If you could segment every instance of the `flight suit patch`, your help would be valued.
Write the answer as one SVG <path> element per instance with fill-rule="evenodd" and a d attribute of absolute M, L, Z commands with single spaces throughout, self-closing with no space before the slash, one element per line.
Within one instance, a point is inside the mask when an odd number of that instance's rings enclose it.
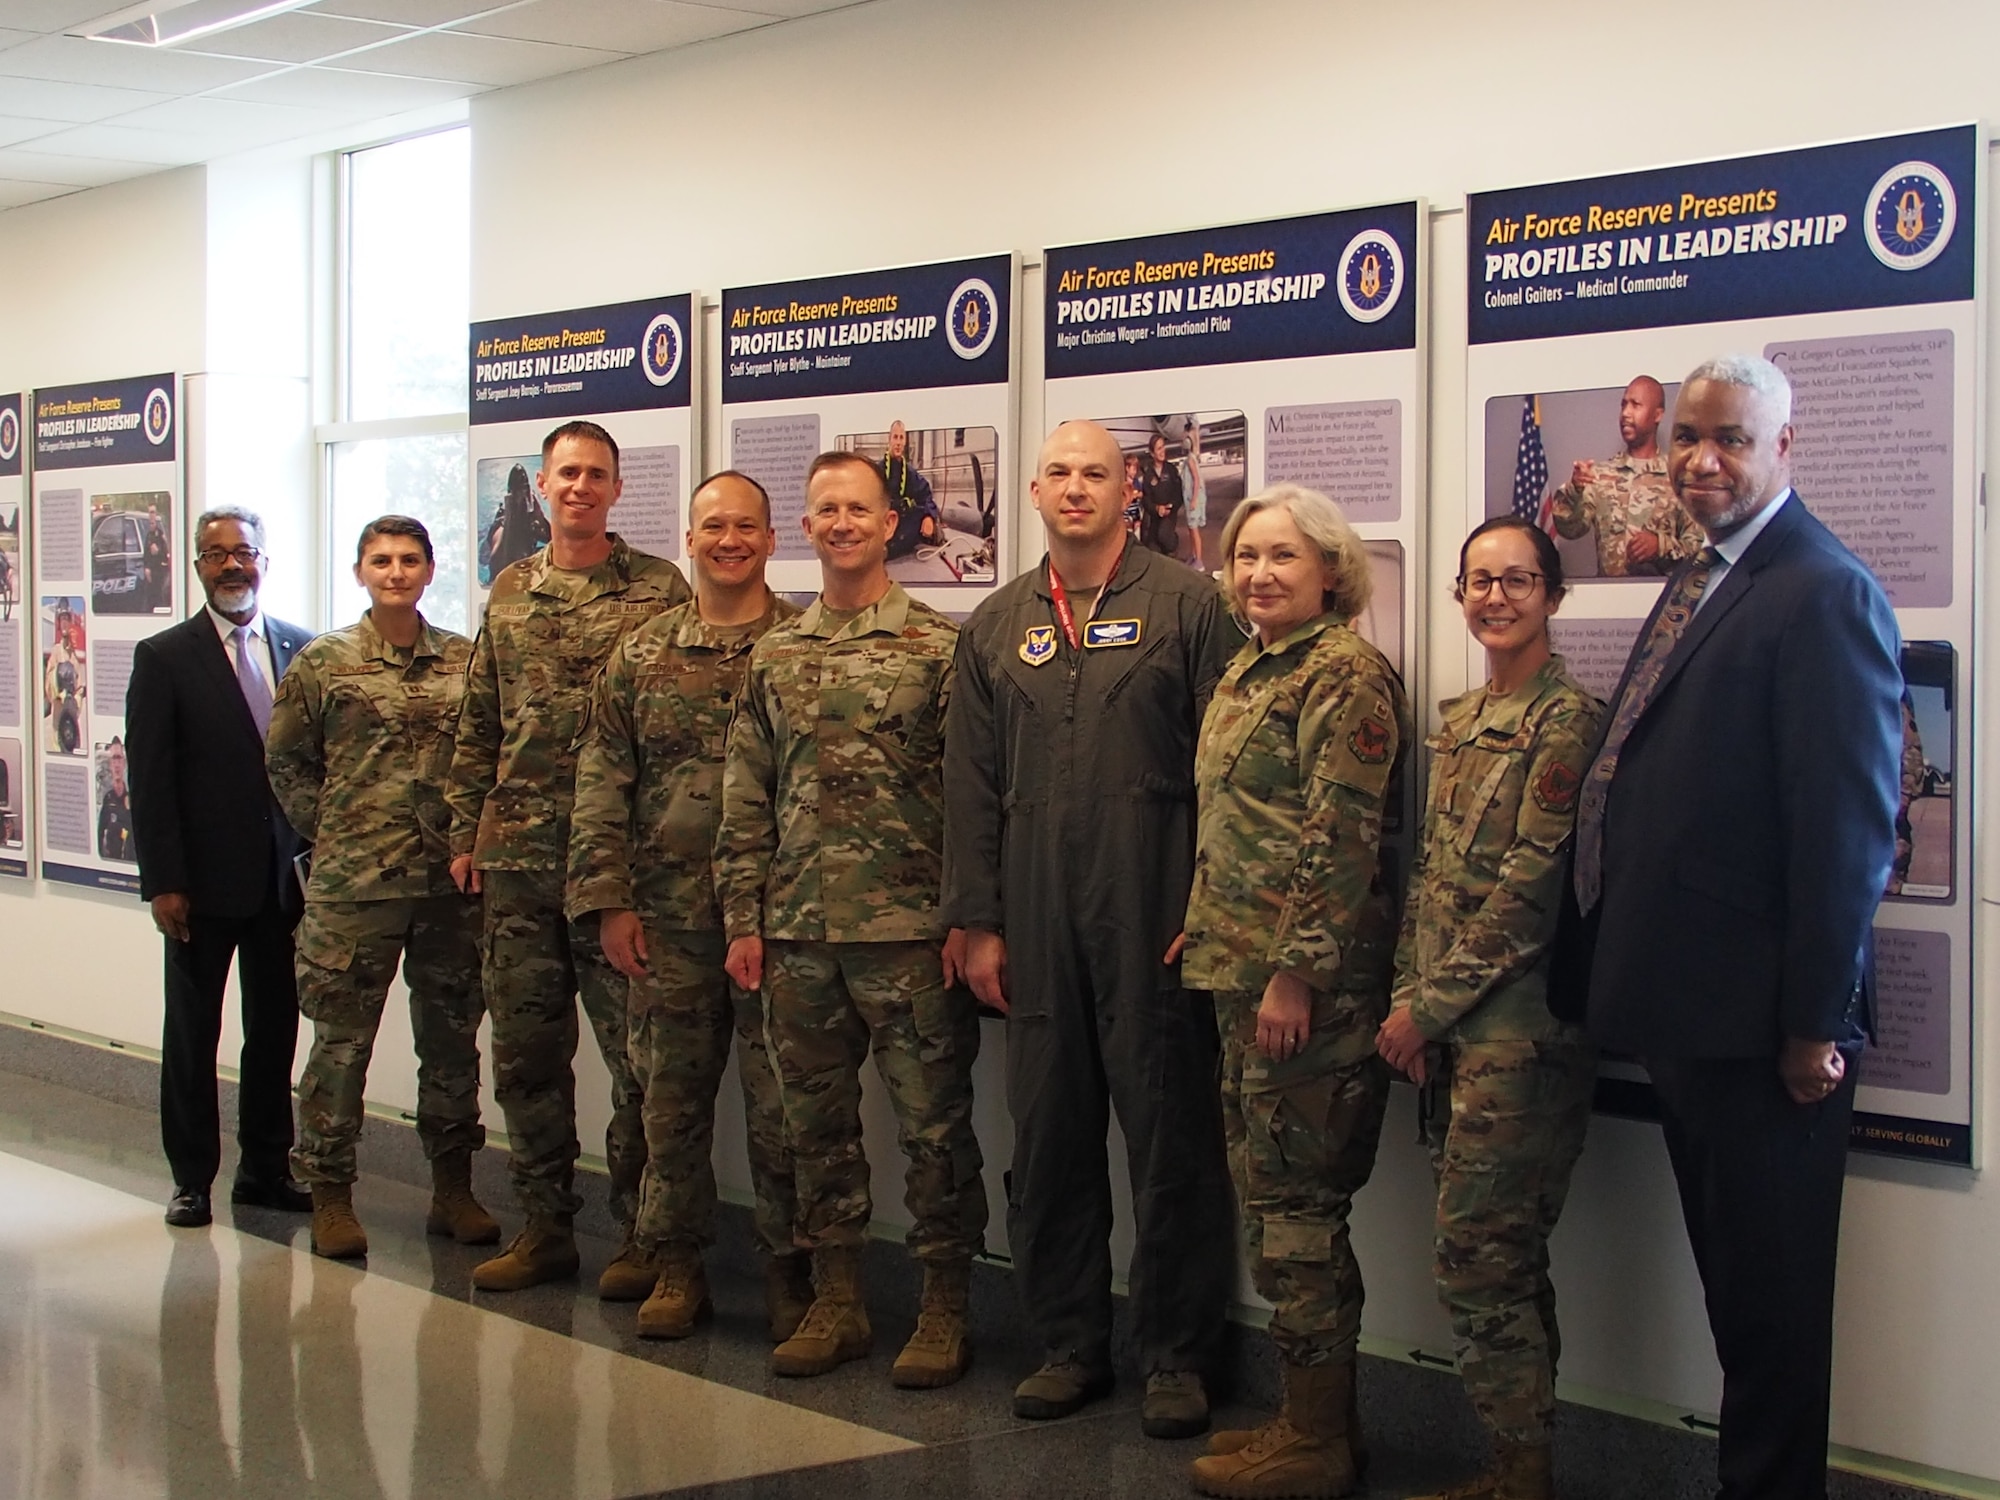
<path fill-rule="evenodd" d="M 1559 761 L 1553 761 L 1533 784 L 1532 795 L 1537 805 L 1545 812 L 1555 815 L 1568 814 L 1574 810 L 1580 788 L 1580 777 L 1573 769 Z"/>
<path fill-rule="evenodd" d="M 1057 646 L 1055 626 L 1050 625 L 1028 626 L 1023 642 L 1019 648 L 1020 658 L 1029 665 L 1036 668 L 1055 657 Z"/>
<path fill-rule="evenodd" d="M 1084 644 L 1087 649 L 1097 649 L 1134 646 L 1139 643 L 1142 633 L 1142 623 L 1139 619 L 1090 621 L 1085 627 Z"/>
<path fill-rule="evenodd" d="M 1369 765 L 1379 765 L 1388 761 L 1391 738 L 1389 730 L 1374 718 L 1362 720 L 1350 736 L 1349 746 L 1357 761 Z"/>

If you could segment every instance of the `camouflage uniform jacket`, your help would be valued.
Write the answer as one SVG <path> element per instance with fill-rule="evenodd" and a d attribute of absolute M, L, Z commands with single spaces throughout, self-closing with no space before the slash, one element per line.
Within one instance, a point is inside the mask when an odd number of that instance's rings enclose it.
<path fill-rule="evenodd" d="M 1374 989 L 1386 994 L 1394 925 L 1393 898 L 1378 866 L 1382 818 L 1412 728 L 1406 696 L 1397 674 L 1377 649 L 1347 625 L 1321 615 L 1266 647 L 1251 639 L 1237 653 L 1217 687 L 1204 719 L 1195 763 L 1199 804 L 1195 876 L 1188 908 L 1184 981 L 1202 989 L 1261 992 L 1275 971 L 1291 972 L 1320 991 Z"/>
<path fill-rule="evenodd" d="M 1626 453 L 1592 464 L 1592 478 L 1584 485 L 1569 482 L 1554 492 L 1551 515 L 1558 533 L 1573 540 L 1595 526 L 1600 573 L 1604 576 L 1665 576 L 1682 559 L 1695 555 L 1706 544 L 1705 534 L 1674 496 L 1663 456 L 1638 461 Z M 1631 534 L 1650 530 L 1660 542 L 1656 557 L 1643 563 L 1628 562 L 1627 545 Z"/>
<path fill-rule="evenodd" d="M 308 895 L 315 901 L 370 901 L 444 894 L 450 891 L 443 784 L 451 761 L 471 642 L 422 620 L 414 648 L 391 646 L 366 614 L 355 625 L 319 636 L 301 650 L 284 676 L 272 713 L 266 747 L 268 778 L 287 818 L 303 838 L 316 844 Z"/>
<path fill-rule="evenodd" d="M 704 622 L 694 601 L 646 622 L 622 640 L 596 684 L 589 726 L 579 755 L 569 846 L 568 914 L 573 917 L 612 908 L 664 913 L 672 930 L 713 930 L 722 926 L 711 866 L 730 716 L 743 687 L 752 648 L 772 627 L 799 615 L 797 607 L 769 594 L 766 614 L 751 625 L 720 627 Z"/>
<path fill-rule="evenodd" d="M 818 600 L 797 619 L 774 628 L 757 643 L 731 727 L 714 863 L 726 934 L 802 941 L 871 942 L 931 940 L 945 933 L 940 907 L 943 829 L 942 740 L 954 671 L 956 625 L 894 584 L 882 599 L 848 619 L 835 619 Z"/>
<path fill-rule="evenodd" d="M 447 793 L 451 814 L 452 855 L 472 853 L 479 870 L 558 871 L 566 867 L 577 747 L 596 676 L 623 637 L 643 622 L 690 598 L 690 589 L 674 563 L 636 551 L 614 536 L 611 557 L 586 572 L 555 568 L 548 547 L 507 567 L 496 577 L 472 659 Z"/>
<path fill-rule="evenodd" d="M 1547 950 L 1554 934 L 1578 795 L 1604 707 L 1570 678 L 1559 654 L 1516 692 L 1494 700 L 1483 687 L 1441 704 L 1442 728 L 1427 741 L 1433 753 L 1427 813 L 1398 945 L 1395 1006 L 1408 1006 L 1421 1033 L 1435 1041 L 1551 1040 L 1568 1031 L 1546 1009 Z"/>

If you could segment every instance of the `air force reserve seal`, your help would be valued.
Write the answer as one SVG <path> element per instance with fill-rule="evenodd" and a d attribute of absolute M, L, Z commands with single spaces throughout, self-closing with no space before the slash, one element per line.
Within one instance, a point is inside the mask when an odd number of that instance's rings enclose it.
<path fill-rule="evenodd" d="M 161 388 L 153 388 L 144 400 L 142 428 L 147 441 L 154 446 L 162 445 L 171 433 L 173 420 L 172 402 L 167 392 Z"/>
<path fill-rule="evenodd" d="M 0 408 L 0 462 L 11 462 L 18 454 L 21 428 L 19 415 L 14 407 Z"/>
<path fill-rule="evenodd" d="M 652 319 L 645 332 L 641 350 L 642 370 L 647 380 L 656 387 L 663 387 L 671 383 L 680 370 L 685 346 L 683 331 L 677 319 L 668 313 L 661 313 Z"/>
<path fill-rule="evenodd" d="M 1955 227 L 1957 209 L 1955 192 L 1947 176 L 1931 163 L 1912 160 L 1892 167 L 1878 180 L 1868 196 L 1863 220 L 1869 249 L 1882 264 L 1898 271 L 1916 271 L 1934 261 L 1947 247 Z"/>
<path fill-rule="evenodd" d="M 1365 323 L 1377 322 L 1393 311 L 1404 288 L 1405 272 L 1402 254 L 1392 235 L 1372 227 L 1355 235 L 1343 250 L 1338 265 L 1337 288 L 1342 306 L 1354 320 Z"/>
<path fill-rule="evenodd" d="M 946 332 L 950 347 L 962 360 L 975 360 L 985 354 L 992 344 L 997 332 L 999 311 L 997 293 L 983 278 L 967 278 L 952 291 L 947 307 Z"/>
<path fill-rule="evenodd" d="M 1054 625 L 1028 626 L 1019 651 L 1020 658 L 1031 667 L 1038 667 L 1045 664 L 1055 656 L 1057 647 L 1056 632 Z"/>

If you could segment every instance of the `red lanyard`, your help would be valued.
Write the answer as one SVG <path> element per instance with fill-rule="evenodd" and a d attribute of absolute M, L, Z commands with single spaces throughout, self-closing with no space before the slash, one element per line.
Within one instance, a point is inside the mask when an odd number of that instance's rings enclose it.
<path fill-rule="evenodd" d="M 1050 594 L 1056 620 L 1072 652 L 1079 652 L 1081 648 L 1073 610 L 1055 565 L 1051 557 L 1048 565 Z M 1108 593 L 1124 555 L 1122 550 L 1098 593 L 1092 609 L 1093 615 Z"/>

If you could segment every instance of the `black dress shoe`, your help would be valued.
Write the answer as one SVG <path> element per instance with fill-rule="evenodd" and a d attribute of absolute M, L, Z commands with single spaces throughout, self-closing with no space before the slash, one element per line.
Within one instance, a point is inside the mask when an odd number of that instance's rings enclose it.
<path fill-rule="evenodd" d="M 204 1227 L 212 1223 L 212 1212 L 209 1187 L 195 1187 L 177 1186 L 166 1210 L 165 1221 L 169 1226 L 184 1228 Z"/>
<path fill-rule="evenodd" d="M 255 1178 L 239 1176 L 232 1182 L 231 1203 L 290 1212 L 307 1213 L 312 1212 L 313 1204 L 310 1192 L 288 1175 L 269 1178 Z"/>

